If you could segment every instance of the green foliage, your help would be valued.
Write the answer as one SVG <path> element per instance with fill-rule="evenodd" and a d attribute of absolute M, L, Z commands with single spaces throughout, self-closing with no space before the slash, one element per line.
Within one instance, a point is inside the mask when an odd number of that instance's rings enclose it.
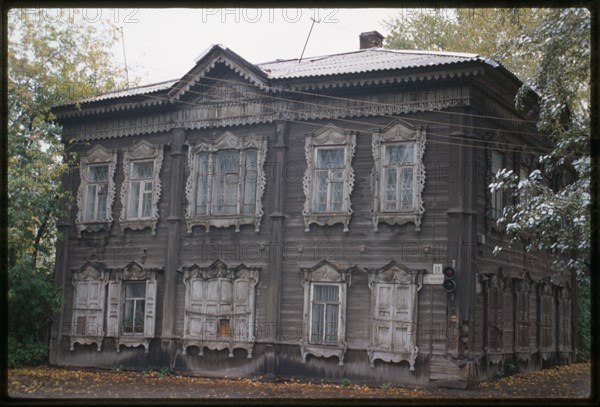
<path fill-rule="evenodd" d="M 500 367 L 497 372 L 496 370 L 495 377 L 499 379 L 504 377 L 505 376 L 505 372 L 503 366 L 500 366 Z"/>
<path fill-rule="evenodd" d="M 45 343 L 38 339 L 32 336 L 26 336 L 21 339 L 9 334 L 8 339 L 8 357 L 7 364 L 9 368 L 14 368 L 26 366 L 35 366 L 43 363 L 47 360 L 48 354 L 48 349 Z"/>
<path fill-rule="evenodd" d="M 155 370 L 152 368 L 147 368 L 142 371 L 143 374 L 152 375 L 156 374 L 155 373 Z"/>
<path fill-rule="evenodd" d="M 384 382 L 386 383 L 382 383 L 381 388 L 385 390 L 390 389 L 392 386 L 392 384 L 388 382 Z"/>
<path fill-rule="evenodd" d="M 346 378 L 344 378 L 341 383 L 343 387 L 349 387 L 351 384 L 351 380 L 350 380 Z"/>
<path fill-rule="evenodd" d="M 444 51 L 469 52 L 496 59 L 513 72 L 524 82 L 515 99 L 517 109 L 523 108 L 525 98 L 533 91 L 538 95 L 539 113 L 538 129 L 548 135 L 554 146 L 552 153 L 539 158 L 540 167 L 521 179 L 510 169 L 503 169 L 496 176 L 496 180 L 489 186 L 491 190 L 507 189 L 513 193 L 515 205 L 506 206 L 498 223 L 504 226 L 509 235 L 509 245 L 519 245 L 530 251 L 551 252 L 555 257 L 555 277 L 566 276 L 573 272 L 577 274 L 580 293 L 578 300 L 580 333 L 579 344 L 579 357 L 589 357 L 589 290 L 585 283 L 590 271 L 591 232 L 590 187 L 590 85 L 591 23 L 589 10 L 582 8 L 568 8 L 510 9 L 491 8 L 487 9 L 441 9 L 434 13 L 420 12 L 408 19 L 399 17 L 386 22 L 391 33 L 386 40 L 387 47 Z M 564 184 L 551 186 L 544 180 L 556 178 L 566 172 L 572 175 Z M 496 247 L 495 254 L 499 253 L 503 247 Z"/>
<path fill-rule="evenodd" d="M 8 14 L 8 81 L 7 85 L 8 161 L 8 307 L 9 333 L 14 345 L 9 348 L 9 358 L 15 363 L 33 363 L 44 359 L 45 352 L 38 351 L 43 345 L 52 314 L 57 311 L 60 303 L 60 296 L 53 284 L 55 245 L 58 238 L 57 219 L 66 213 L 60 210 L 60 200 L 73 203 L 71 197 L 61 187 L 61 179 L 68 167 L 66 159 L 70 158 L 61 141 L 61 128 L 53 122 L 52 106 L 58 103 L 76 99 L 116 87 L 122 70 L 116 67 L 112 61 L 111 48 L 117 38 L 115 26 L 106 20 L 90 24 L 76 12 L 72 18 L 55 21 L 45 18 L 31 10 L 13 9 Z M 32 345 L 29 352 L 20 344 Z"/>
<path fill-rule="evenodd" d="M 172 375 L 172 374 L 171 370 L 167 367 L 161 367 L 157 372 L 157 376 L 160 378 Z"/>
<path fill-rule="evenodd" d="M 120 373 L 124 371 L 124 369 L 122 365 L 118 365 L 117 367 L 116 365 L 112 367 L 111 371 L 114 373 Z"/>

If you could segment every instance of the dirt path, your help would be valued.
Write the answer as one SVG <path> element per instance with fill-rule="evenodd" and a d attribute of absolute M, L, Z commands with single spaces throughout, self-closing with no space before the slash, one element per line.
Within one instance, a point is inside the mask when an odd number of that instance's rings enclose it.
<path fill-rule="evenodd" d="M 302 381 L 288 381 L 280 383 L 266 383 L 258 379 L 212 379 L 171 375 L 161 375 L 157 372 L 129 372 L 77 370 L 64 369 L 48 366 L 8 370 L 8 398 L 13 399 L 45 399 L 62 398 L 66 399 L 119 398 L 172 399 L 332 399 L 426 399 L 435 398 L 454 399 L 547 398 L 586 398 L 590 396 L 591 382 L 591 368 L 589 364 L 576 364 L 510 376 L 496 381 L 482 383 L 474 390 L 453 390 L 436 388 L 367 387 L 348 383 L 344 385 L 313 383 Z"/>

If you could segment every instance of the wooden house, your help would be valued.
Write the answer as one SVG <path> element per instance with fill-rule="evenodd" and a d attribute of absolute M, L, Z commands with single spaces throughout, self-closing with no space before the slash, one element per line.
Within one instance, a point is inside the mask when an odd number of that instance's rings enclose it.
<path fill-rule="evenodd" d="M 555 273 L 550 255 L 509 248 L 496 257 L 492 249 L 507 239 L 495 222 L 513 196 L 488 190 L 493 174 L 502 167 L 526 174 L 551 147 L 546 137 L 537 132 L 534 95 L 526 111 L 516 111 L 513 98 L 522 83 L 498 62 L 473 54 L 382 49 L 382 36 L 376 32 L 361 33 L 361 48 L 355 52 L 253 64 L 222 45 L 211 46 L 181 79 L 118 91 L 53 108 L 64 131 L 66 150 L 77 157 L 63 185 L 75 197 L 59 227 L 63 237 L 57 244 L 56 282 L 65 297 L 51 332 L 51 363 L 63 366 L 160 368 L 212 377 L 302 377 L 359 382 L 465 387 L 512 365 L 523 370 L 572 361 L 575 356 L 575 277 Z"/>

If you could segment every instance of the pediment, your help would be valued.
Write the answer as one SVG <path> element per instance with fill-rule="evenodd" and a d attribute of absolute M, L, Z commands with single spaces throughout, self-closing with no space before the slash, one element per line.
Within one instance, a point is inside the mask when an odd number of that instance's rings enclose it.
<path fill-rule="evenodd" d="M 416 273 L 423 273 L 423 271 L 412 271 L 404 265 L 393 260 L 380 268 L 376 269 L 368 269 L 371 281 L 376 281 L 388 283 L 405 284 L 410 284 L 414 282 L 413 275 Z"/>
<path fill-rule="evenodd" d="M 115 150 L 111 150 L 107 149 L 100 145 L 96 145 L 87 152 L 85 156 L 85 160 L 88 164 L 97 163 L 103 163 L 107 162 L 116 161 L 116 157 Z"/>
<path fill-rule="evenodd" d="M 305 282 L 311 281 L 328 282 L 345 282 L 355 268 L 354 266 L 348 267 L 338 264 L 331 263 L 327 260 L 323 260 L 312 267 L 301 268 L 302 274 L 303 272 Z"/>
<path fill-rule="evenodd" d="M 73 276 L 75 280 L 88 280 L 86 279 L 99 280 L 104 277 L 104 271 L 106 270 L 106 266 L 102 263 L 98 262 L 91 262 L 87 261 L 79 270 L 74 270 L 74 276 Z"/>
<path fill-rule="evenodd" d="M 338 145 L 346 143 L 346 131 L 330 123 L 313 133 L 314 139 L 314 144 L 319 145 Z"/>
<path fill-rule="evenodd" d="M 223 278 L 231 280 L 238 279 L 247 279 L 256 282 L 258 281 L 258 274 L 260 270 L 260 267 L 247 266 L 243 262 L 236 266 L 228 266 L 222 259 L 218 259 L 208 266 L 203 267 L 196 264 L 182 266 L 176 271 L 183 273 L 184 281 L 189 281 L 190 279 L 199 278 L 205 280 Z"/>
<path fill-rule="evenodd" d="M 175 84 L 167 95 L 172 100 L 184 100 L 197 102 L 234 101 L 244 97 L 258 94 L 258 90 L 263 92 L 268 90 L 267 75 L 262 69 L 246 60 L 231 50 L 220 45 L 213 45 L 196 60 L 196 65 Z"/>
<path fill-rule="evenodd" d="M 402 120 L 396 119 L 380 130 L 380 136 L 382 141 L 394 141 L 411 140 L 415 140 L 417 135 L 417 130 L 410 124 Z"/>

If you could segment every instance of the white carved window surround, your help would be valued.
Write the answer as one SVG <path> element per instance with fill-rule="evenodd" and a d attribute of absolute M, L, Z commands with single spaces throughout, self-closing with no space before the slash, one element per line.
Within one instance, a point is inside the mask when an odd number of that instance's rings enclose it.
<path fill-rule="evenodd" d="M 571 307 L 572 303 L 571 298 L 571 290 L 568 284 L 558 288 L 557 292 L 558 308 L 558 318 L 559 350 L 562 352 L 571 352 Z"/>
<path fill-rule="evenodd" d="M 258 282 L 260 267 L 249 267 L 243 264 L 232 268 L 219 259 L 207 267 L 201 267 L 197 265 L 185 266 L 178 270 L 183 273 L 183 280 L 186 288 L 183 342 L 183 354 L 186 355 L 188 346 L 197 346 L 201 357 L 205 346 L 211 350 L 229 349 L 229 357 L 233 357 L 233 351 L 237 348 L 246 349 L 248 358 L 252 358 L 252 352 L 255 341 L 254 333 L 255 297 L 255 288 Z"/>
<path fill-rule="evenodd" d="M 229 132 L 225 132 L 213 142 L 204 141 L 189 147 L 188 159 L 189 173 L 186 185 L 186 193 L 188 204 L 186 215 L 188 233 L 192 232 L 193 226 L 202 225 L 208 234 L 210 227 L 226 227 L 234 225 L 238 233 L 242 224 L 253 224 L 257 233 L 260 229 L 260 225 L 263 215 L 262 198 L 265 190 L 266 182 L 264 167 L 267 151 L 267 139 L 251 135 L 247 137 L 239 137 Z"/>
<path fill-rule="evenodd" d="M 352 213 L 350 196 L 354 185 L 354 172 L 351 164 L 354 155 L 356 143 L 356 132 L 343 130 L 332 124 L 328 124 L 314 133 L 307 136 L 305 140 L 305 154 L 307 166 L 303 182 L 303 188 L 305 199 L 303 214 L 306 233 L 310 230 L 310 224 L 315 223 L 322 226 L 343 223 L 343 232 L 348 232 L 348 226 Z"/>
<path fill-rule="evenodd" d="M 73 300 L 73 311 L 71 332 L 70 339 L 70 350 L 73 351 L 75 343 L 84 344 L 97 344 L 97 351 L 101 351 L 102 342 L 104 337 L 104 312 L 106 287 L 109 278 L 109 274 L 103 264 L 88 262 L 80 269 L 74 272 L 72 282 L 74 287 Z"/>
<path fill-rule="evenodd" d="M 555 344 L 554 325 L 555 314 L 554 303 L 554 288 L 550 282 L 544 281 L 538 284 L 538 290 L 539 310 L 538 314 L 539 332 L 539 347 L 543 358 L 546 359 L 550 352 L 554 351 Z"/>
<path fill-rule="evenodd" d="M 162 166 L 163 156 L 163 146 L 151 144 L 145 141 L 141 141 L 131 147 L 124 149 L 124 161 L 123 165 L 124 179 L 121 190 L 121 199 L 122 209 L 120 219 L 120 225 L 123 233 L 125 229 L 140 230 L 150 227 L 153 235 L 156 233 L 156 226 L 159 216 L 158 207 L 161 191 L 160 171 Z"/>
<path fill-rule="evenodd" d="M 77 196 L 78 211 L 76 219 L 76 227 L 79 238 L 82 231 L 94 232 L 102 230 L 109 230 L 113 220 L 112 209 L 115 193 L 114 175 L 117 162 L 117 151 L 107 149 L 97 144 L 80 158 L 80 174 L 81 180 Z"/>
<path fill-rule="evenodd" d="M 385 128 L 372 134 L 372 150 L 374 161 L 374 168 L 372 174 L 372 183 L 374 194 L 374 203 L 372 215 L 374 231 L 378 231 L 378 224 L 384 222 L 391 225 L 396 224 L 400 225 L 410 222 L 414 222 L 416 231 L 420 230 L 421 219 L 424 212 L 422 193 L 425 182 L 425 170 L 422 160 L 425 149 L 426 137 L 426 127 L 415 128 L 403 122 L 395 121 Z"/>
<path fill-rule="evenodd" d="M 114 337 L 117 351 L 120 352 L 120 345 L 131 347 L 144 346 L 145 352 L 149 353 L 149 344 L 155 336 L 157 289 L 156 273 L 163 269 L 155 267 L 147 267 L 140 263 L 133 261 L 124 268 L 116 271 L 116 279 L 109 282 L 108 287 L 107 337 Z"/>
<path fill-rule="evenodd" d="M 375 360 L 379 359 L 385 362 L 399 363 L 406 360 L 409 364 L 409 371 L 415 371 L 414 365 L 420 349 L 416 346 L 417 337 L 418 294 L 422 287 L 424 270 L 411 270 L 393 261 L 379 269 L 368 269 L 369 275 L 369 287 L 371 291 L 371 313 L 373 320 L 370 345 L 368 349 L 368 354 L 371 366 L 375 367 Z"/>
<path fill-rule="evenodd" d="M 304 290 L 304 323 L 303 336 L 301 342 L 301 352 L 304 363 L 308 354 L 318 357 L 325 357 L 338 356 L 339 365 L 343 367 L 343 361 L 347 346 L 345 339 L 347 289 L 350 285 L 352 268 L 341 267 L 324 260 L 314 266 L 307 268 L 301 268 L 302 276 L 302 283 Z"/>

